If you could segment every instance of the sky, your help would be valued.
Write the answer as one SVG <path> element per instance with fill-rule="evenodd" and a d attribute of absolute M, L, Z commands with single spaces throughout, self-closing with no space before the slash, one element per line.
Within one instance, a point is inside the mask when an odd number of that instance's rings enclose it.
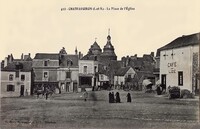
<path fill-rule="evenodd" d="M 30 53 L 33 59 L 36 53 L 58 53 L 61 48 L 64 46 L 68 54 L 74 54 L 76 46 L 79 52 L 80 51 L 85 55 L 92 44 L 96 41 L 102 49 L 107 41 L 108 30 L 110 29 L 111 41 L 115 49 L 119 61 L 122 56 L 133 55 L 137 54 L 139 56 L 153 52 L 170 42 L 176 38 L 183 35 L 187 35 L 200 32 L 200 7 L 199 9 L 200 1 L 198 0 L 121 0 L 109 1 L 103 0 L 35 0 L 0 0 L 0 60 L 3 60 L 7 55 L 12 53 L 15 58 L 20 58 L 22 53 L 26 54 Z M 71 7 L 93 7 L 97 8 L 100 7 L 105 9 L 103 10 L 67 10 Z M 133 10 L 128 11 L 124 10 L 124 7 L 131 7 Z M 112 8 L 123 8 L 122 10 L 112 10 Z"/>

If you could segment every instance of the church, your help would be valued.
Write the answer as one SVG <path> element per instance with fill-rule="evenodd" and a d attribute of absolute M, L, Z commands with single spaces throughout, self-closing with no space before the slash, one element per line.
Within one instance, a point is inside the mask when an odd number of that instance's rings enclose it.
<path fill-rule="evenodd" d="M 79 61 L 79 79 L 80 85 L 79 83 L 80 88 L 91 88 L 95 87 L 99 85 L 107 84 L 114 84 L 114 72 L 112 72 L 111 65 L 113 61 L 117 62 L 117 56 L 116 56 L 114 47 L 111 42 L 111 38 L 110 33 L 109 31 L 107 38 L 107 41 L 105 46 L 104 47 L 102 52 L 102 50 L 96 41 L 93 43 L 89 49 L 88 53 L 82 58 Z"/>

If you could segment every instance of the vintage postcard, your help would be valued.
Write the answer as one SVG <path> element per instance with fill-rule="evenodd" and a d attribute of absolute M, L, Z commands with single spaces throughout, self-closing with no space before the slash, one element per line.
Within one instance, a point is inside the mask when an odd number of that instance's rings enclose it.
<path fill-rule="evenodd" d="M 13 128 L 23 129 L 27 128 L 36 129 L 133 129 L 195 129 L 200 128 L 199 95 L 199 67 L 200 19 L 200 0 L 127 0 L 103 1 L 98 0 L 94 1 L 90 0 L 20 0 L 16 1 L 12 0 L 0 0 L 0 58 L 1 62 L 0 87 L 0 129 L 7 129 Z"/>

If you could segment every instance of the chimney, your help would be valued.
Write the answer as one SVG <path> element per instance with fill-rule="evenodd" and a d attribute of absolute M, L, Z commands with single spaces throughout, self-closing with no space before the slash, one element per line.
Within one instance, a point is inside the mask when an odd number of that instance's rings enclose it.
<path fill-rule="evenodd" d="M 80 51 L 78 56 L 80 60 L 83 56 L 83 55 Z"/>
<path fill-rule="evenodd" d="M 9 58 L 5 57 L 4 62 L 4 66 L 5 68 L 8 64 L 8 59 Z"/>
<path fill-rule="evenodd" d="M 137 54 L 135 54 L 134 57 L 137 57 Z"/>
<path fill-rule="evenodd" d="M 154 56 L 154 52 L 151 52 L 150 56 L 151 55 L 153 58 Z"/>
<path fill-rule="evenodd" d="M 21 55 L 21 60 L 25 59 L 24 58 L 23 52 Z"/>

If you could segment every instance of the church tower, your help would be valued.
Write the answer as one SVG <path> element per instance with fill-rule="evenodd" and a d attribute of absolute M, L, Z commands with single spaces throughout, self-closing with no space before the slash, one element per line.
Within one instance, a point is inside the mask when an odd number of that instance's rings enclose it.
<path fill-rule="evenodd" d="M 107 42 L 103 49 L 103 53 L 100 55 L 104 58 L 107 58 L 109 60 L 117 60 L 117 57 L 114 50 L 114 47 L 111 42 L 110 29 L 109 29 L 107 38 Z"/>
<path fill-rule="evenodd" d="M 92 44 L 89 50 L 88 54 L 99 55 L 102 53 L 102 50 L 98 44 L 97 45 L 96 39 L 95 37 L 95 43 L 94 41 L 93 46 Z"/>

